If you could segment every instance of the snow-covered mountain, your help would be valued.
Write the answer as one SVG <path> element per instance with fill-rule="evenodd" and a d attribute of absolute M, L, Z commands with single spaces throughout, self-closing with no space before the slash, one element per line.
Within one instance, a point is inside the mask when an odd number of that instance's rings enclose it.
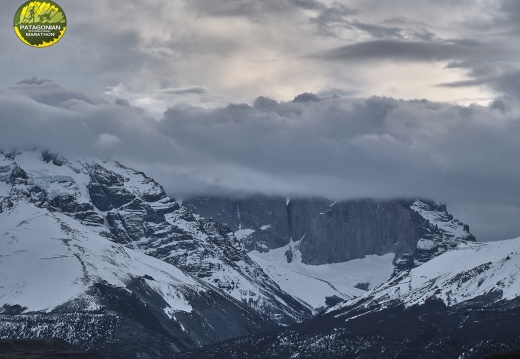
<path fill-rule="evenodd" d="M 251 310 L 242 303 L 234 301 L 197 279 L 185 274 L 179 269 L 167 263 L 111 242 L 86 228 L 75 220 L 61 213 L 35 207 L 32 203 L 21 199 L 0 214 L 2 233 L 0 263 L 0 338 L 59 337 L 84 348 L 100 350 L 118 357 L 129 357 L 132 353 L 165 354 L 194 347 L 273 326 L 268 319 Z M 156 347 L 156 351 L 145 349 L 151 346 Z"/>
<path fill-rule="evenodd" d="M 124 357 L 131 354 L 161 355 L 274 327 L 277 323 L 290 324 L 309 317 L 311 312 L 306 305 L 282 291 L 244 251 L 227 226 L 202 219 L 166 196 L 161 186 L 146 176 L 114 162 L 67 159 L 41 151 L 26 151 L 19 153 L 0 153 L 0 315 L 0 337 L 26 338 L 48 336 L 61 337 L 86 349 L 103 348 L 104 352 Z"/>
<path fill-rule="evenodd" d="M 180 354 L 174 358 L 187 359 L 202 357 L 209 358 L 239 358 L 253 356 L 275 358 L 424 358 L 450 358 L 479 359 L 492 354 L 520 349 L 520 242 L 520 238 L 511 240 L 485 243 L 463 243 L 417 267 L 401 273 L 390 280 L 360 297 L 338 305 L 325 314 L 314 319 L 288 328 L 255 335 L 222 344 L 217 344 L 195 351 Z"/>
<path fill-rule="evenodd" d="M 399 305 L 407 307 L 424 304 L 428 300 L 438 300 L 448 307 L 483 296 L 489 296 L 492 300 L 491 304 L 498 301 L 515 299 L 520 296 L 520 238 L 510 240 L 482 243 L 477 242 L 460 244 L 455 248 L 409 271 L 402 273 L 362 296 L 348 302 L 340 304 L 330 311 L 342 308 L 372 308 L 378 310 Z"/>
<path fill-rule="evenodd" d="M 287 358 L 298 352 L 298 358 L 389 357 L 441 358 L 439 350 L 472 358 L 520 346 L 520 328 L 515 324 L 520 318 L 520 286 L 517 280 L 520 273 L 520 239 L 493 243 L 476 243 L 467 226 L 452 217 L 442 203 L 422 200 L 378 201 L 368 200 L 338 202 L 276 199 L 237 208 L 238 224 L 229 225 L 206 219 L 166 195 L 162 187 L 144 174 L 112 161 L 67 159 L 51 153 L 34 150 L 0 155 L 0 338 L 60 337 L 87 350 L 95 348 L 112 357 L 241 358 L 245 356 Z M 179 352 L 237 337 L 243 337 L 194 352 Z M 297 325 L 327 307 L 334 306 L 327 313 Z M 445 338 L 459 338 L 455 344 Z M 279 324 L 292 326 L 281 330 Z M 214 204 L 205 213 L 215 210 Z"/>

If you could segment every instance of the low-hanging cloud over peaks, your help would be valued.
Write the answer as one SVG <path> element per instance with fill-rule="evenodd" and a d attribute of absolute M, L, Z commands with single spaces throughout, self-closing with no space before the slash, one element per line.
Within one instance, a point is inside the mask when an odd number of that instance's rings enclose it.
<path fill-rule="evenodd" d="M 238 191 L 299 196 L 323 196 L 335 199 L 369 197 L 375 198 L 422 197 L 445 201 L 485 239 L 491 239 L 491 234 L 484 229 L 486 208 L 503 214 L 504 226 L 494 235 L 505 237 L 520 233 L 516 220 L 509 220 L 519 213 L 520 196 L 516 190 L 520 174 L 520 112 L 516 103 L 504 98 L 489 106 L 464 106 L 420 100 L 403 101 L 387 97 L 356 98 L 321 97 L 309 93 L 300 95 L 300 101 L 281 102 L 261 96 L 252 104 L 235 104 L 211 109 L 194 106 L 172 106 L 158 120 L 123 100 L 111 101 L 100 95 L 83 93 L 52 82 L 33 79 L 0 90 L 0 146 L 6 149 L 37 146 L 67 155 L 112 158 L 149 173 L 163 184 L 171 195 L 183 197 L 195 194 Z"/>
<path fill-rule="evenodd" d="M 508 46 L 492 43 L 483 43 L 472 40 L 449 40 L 427 41 L 391 40 L 386 39 L 384 40 L 374 40 L 359 42 L 328 50 L 314 56 L 321 57 L 326 59 L 351 62 L 366 61 L 398 61 L 419 62 L 450 61 L 459 59 L 464 60 L 470 58 L 478 58 L 482 60 L 494 60 L 503 59 L 507 54 L 511 57 L 517 54 L 506 47 Z"/>

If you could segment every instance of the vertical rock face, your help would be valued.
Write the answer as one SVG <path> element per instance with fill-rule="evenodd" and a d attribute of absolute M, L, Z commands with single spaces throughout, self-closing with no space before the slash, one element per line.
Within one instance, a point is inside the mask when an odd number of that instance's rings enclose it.
<path fill-rule="evenodd" d="M 306 237 L 312 224 L 320 214 L 328 208 L 325 208 L 333 202 L 318 198 L 314 198 L 312 199 L 291 199 L 287 205 L 287 209 L 293 241 L 300 241 Z"/>
<path fill-rule="evenodd" d="M 321 211 L 308 226 L 300 245 L 303 262 L 309 264 L 339 263 L 372 254 L 381 255 L 388 253 L 395 253 L 396 271 L 410 269 L 423 263 L 464 241 L 475 241 L 474 236 L 469 233 L 469 227 L 454 218 L 447 212 L 444 204 L 425 200 L 376 202 L 371 200 L 337 202 L 324 206 Z"/>
<path fill-rule="evenodd" d="M 263 252 L 273 248 L 281 247 L 289 243 L 291 238 L 291 233 L 287 211 L 286 199 L 281 197 L 258 196 L 239 200 L 215 197 L 198 198 L 189 200 L 183 202 L 183 206 L 200 215 L 206 218 L 212 218 L 221 223 L 227 223 L 231 229 L 240 240 L 247 250 L 256 250 Z"/>
<path fill-rule="evenodd" d="M 410 211 L 399 202 L 395 201 L 389 202 L 377 202 L 369 200 L 338 202 L 321 207 L 321 212 L 312 214 L 316 217 L 304 227 L 305 233 L 300 245 L 303 263 L 318 265 L 328 263 L 337 263 L 359 258 L 372 254 L 381 255 L 394 252 L 399 255 L 412 250 L 416 236 L 410 215 Z M 293 216 L 298 217 L 298 207 L 313 207 L 304 203 L 295 204 Z"/>
<path fill-rule="evenodd" d="M 188 200 L 187 206 L 193 211 L 207 217 L 216 217 L 223 222 L 230 223 L 233 230 L 239 233 L 248 230 L 247 235 L 237 236 L 248 250 L 265 251 L 283 246 L 292 240 L 299 243 L 303 263 L 315 265 L 343 262 L 373 254 L 380 255 L 395 253 L 395 266 L 396 272 L 410 269 L 457 245 L 459 242 L 475 240 L 468 227 L 448 213 L 445 204 L 426 200 L 398 200 L 382 201 L 368 200 L 331 201 L 318 198 L 285 200 L 281 197 L 269 198 L 261 197 L 261 199 L 233 200 L 210 198 Z M 258 229 L 269 228 L 271 232 Z M 269 239 L 265 235 L 274 237 Z"/>

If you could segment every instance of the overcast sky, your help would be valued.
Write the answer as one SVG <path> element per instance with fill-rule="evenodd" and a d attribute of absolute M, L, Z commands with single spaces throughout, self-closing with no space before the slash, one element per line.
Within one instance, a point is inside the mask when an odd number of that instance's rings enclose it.
<path fill-rule="evenodd" d="M 181 198 L 196 193 L 252 193 L 326 196 L 332 198 L 360 198 L 425 197 L 447 202 L 449 210 L 469 225 L 477 238 L 486 241 L 520 236 L 520 1 L 366 0 L 339 1 L 301 0 L 194 0 L 58 1 L 66 13 L 69 28 L 58 44 L 42 49 L 31 48 L 17 39 L 12 28 L 13 15 L 22 1 L 2 0 L 0 7 L 0 147 L 40 146 L 66 154 L 83 154 L 115 159 L 147 172 L 162 183 L 170 194 Z"/>

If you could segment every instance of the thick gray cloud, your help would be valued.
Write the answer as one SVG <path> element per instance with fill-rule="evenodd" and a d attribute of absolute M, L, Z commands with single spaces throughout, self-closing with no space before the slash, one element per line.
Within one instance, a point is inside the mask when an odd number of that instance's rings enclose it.
<path fill-rule="evenodd" d="M 70 22 L 64 38 L 55 46 L 36 50 L 21 43 L 12 32 L 12 18 L 20 1 L 3 0 L 0 13 L 2 51 L 0 55 L 0 144 L 5 147 L 39 146 L 66 153 L 115 158 L 153 174 L 175 195 L 203 192 L 256 192 L 327 196 L 331 198 L 421 196 L 444 200 L 484 239 L 503 238 L 520 234 L 516 219 L 520 206 L 515 184 L 520 177 L 519 152 L 520 47 L 518 43 L 520 10 L 517 0 L 435 0 L 341 0 L 225 1 L 193 0 L 128 0 L 124 2 L 60 0 Z"/>
<path fill-rule="evenodd" d="M 115 103 L 99 100 L 97 96 L 66 88 L 48 80 L 30 79 L 0 91 L 0 145 L 5 148 L 37 146 L 66 154 L 114 158 L 150 173 L 164 185 L 171 195 L 183 197 L 196 193 L 259 192 L 300 196 L 323 196 L 336 199 L 368 197 L 385 198 L 416 196 L 446 201 L 484 240 L 510 237 L 520 233 L 515 215 L 520 212 L 520 194 L 517 189 L 520 172 L 520 106 L 503 98 L 504 106 L 459 106 L 426 101 L 407 101 L 381 97 L 362 99 L 320 98 L 307 93 L 299 97 L 310 101 L 280 102 L 265 97 L 256 99 L 253 105 L 235 104 L 213 109 L 191 106 L 172 107 L 158 120 L 120 100 Z"/>
<path fill-rule="evenodd" d="M 39 79 L 35 76 L 30 79 L 24 79 L 18 82 L 17 85 L 11 88 L 14 91 L 36 100 L 37 102 L 52 106 L 62 106 L 71 101 L 81 101 L 91 105 L 102 104 L 100 103 L 106 102 L 102 99 L 87 95 L 83 92 L 66 88 L 48 79 Z"/>
<path fill-rule="evenodd" d="M 375 94 L 407 98 L 420 97 L 450 101 L 465 97 L 471 98 L 492 97 L 487 88 L 487 79 L 469 89 L 453 86 L 441 92 L 435 85 L 434 79 L 441 83 L 454 82 L 479 78 L 475 66 L 439 68 L 433 61 L 441 62 L 478 60 L 489 68 L 498 67 L 500 61 L 516 62 L 518 46 L 512 44 L 514 25 L 515 3 L 510 1 L 495 2 L 491 1 L 417 1 L 411 6 L 409 1 L 357 0 L 350 1 L 294 0 L 274 1 L 236 0 L 214 1 L 155 0 L 147 1 L 130 0 L 117 4 L 101 0 L 84 1 L 64 0 L 60 2 L 66 12 L 69 23 L 66 35 L 58 44 L 46 49 L 32 49 L 20 43 L 11 28 L 12 17 L 20 3 L 14 0 L 4 0 L 0 13 L 0 22 L 5 29 L 0 34 L 3 50 L 0 54 L 0 85 L 7 86 L 34 75 L 40 78 L 52 78 L 68 86 L 95 92 L 109 92 L 113 88 L 125 89 L 123 95 L 133 104 L 151 110 L 155 115 L 165 110 L 168 94 L 173 103 L 183 102 L 205 104 L 209 107 L 234 101 L 251 102 L 261 94 L 286 101 L 303 92 L 326 93 L 332 90 L 368 96 Z M 415 83 L 396 81 L 393 75 L 403 59 L 419 66 L 411 69 Z M 207 93 L 192 93 L 180 101 L 181 93 L 166 93 L 163 89 L 205 88 Z M 365 66 L 365 60 L 384 59 L 395 67 Z M 330 61 L 330 58 L 349 60 L 347 69 L 343 61 Z M 501 36 L 490 30 L 494 27 L 500 30 Z M 327 56 L 307 56 L 310 54 L 327 54 Z M 491 91 L 499 91 L 498 87 L 490 86 Z"/>
<path fill-rule="evenodd" d="M 486 44 L 475 41 L 462 40 L 452 41 L 413 41 L 391 40 L 374 40 L 372 41 L 360 42 L 325 51 L 321 56 L 327 59 L 346 61 L 408 61 L 415 62 L 450 61 L 457 59 L 478 58 L 483 60 L 493 58 L 495 58 L 498 49 L 503 57 L 509 50 L 494 44 Z"/>

